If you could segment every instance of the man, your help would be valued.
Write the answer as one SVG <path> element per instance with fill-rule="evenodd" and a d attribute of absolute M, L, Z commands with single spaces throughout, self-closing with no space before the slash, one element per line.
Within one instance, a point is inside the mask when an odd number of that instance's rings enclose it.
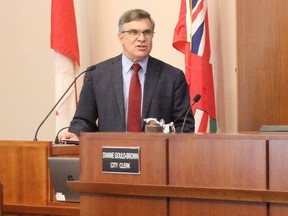
<path fill-rule="evenodd" d="M 186 122 L 183 128 L 184 132 L 194 132 L 194 118 L 192 112 L 189 108 L 190 100 L 187 84 L 183 72 L 176 68 L 150 56 L 149 55 L 152 49 L 152 41 L 154 33 L 155 24 L 149 13 L 140 9 L 134 9 L 126 12 L 120 17 L 118 25 L 119 29 L 118 37 L 119 41 L 123 48 L 123 53 L 118 56 L 97 64 L 93 70 L 86 73 L 80 96 L 79 104 L 70 126 L 69 132 L 64 133 L 59 136 L 60 140 L 65 139 L 79 139 L 80 132 L 109 132 L 144 131 L 144 119 L 149 118 L 163 119 L 166 124 L 173 122 L 177 132 L 181 131 L 186 112 L 189 111 Z M 139 91 L 140 99 L 137 99 L 139 105 L 139 124 L 138 129 L 129 129 L 130 122 L 129 111 L 137 105 L 129 105 L 129 100 L 133 99 L 137 96 L 129 96 L 129 90 L 133 88 L 134 84 L 130 84 L 130 80 L 135 72 L 131 68 L 134 63 L 138 63 L 140 66 L 137 79 L 141 86 Z M 138 117 L 130 118 L 135 121 Z"/>

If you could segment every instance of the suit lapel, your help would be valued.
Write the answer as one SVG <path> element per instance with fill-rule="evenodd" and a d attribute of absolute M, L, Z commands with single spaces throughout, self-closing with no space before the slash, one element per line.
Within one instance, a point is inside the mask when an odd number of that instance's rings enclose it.
<path fill-rule="evenodd" d="M 118 106 L 119 111 L 120 109 L 121 117 L 122 120 L 125 124 L 125 119 L 124 100 L 123 85 L 122 72 L 122 68 L 121 55 L 116 57 L 115 57 L 111 65 L 112 65 L 111 69 L 110 78 L 112 82 L 112 86 L 111 87 L 113 88 L 116 98 Z"/>
<path fill-rule="evenodd" d="M 142 117 L 144 118 L 148 118 L 147 114 L 149 109 L 154 91 L 155 87 L 156 88 L 160 73 L 160 68 L 157 63 L 155 59 L 151 57 L 149 57 L 149 58 L 146 75 L 145 79 L 144 90 L 144 94 L 142 112 Z"/>

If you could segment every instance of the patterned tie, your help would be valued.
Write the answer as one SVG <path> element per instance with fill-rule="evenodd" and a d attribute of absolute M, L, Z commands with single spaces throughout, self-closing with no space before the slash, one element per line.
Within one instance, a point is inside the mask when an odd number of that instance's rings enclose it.
<path fill-rule="evenodd" d="M 140 70 L 141 66 L 138 64 L 133 64 L 131 68 L 135 71 L 134 72 L 131 79 L 130 86 L 129 94 L 128 113 L 128 121 L 127 119 L 128 125 L 127 130 L 130 132 L 141 132 L 141 86 L 138 75 L 138 71 Z"/>

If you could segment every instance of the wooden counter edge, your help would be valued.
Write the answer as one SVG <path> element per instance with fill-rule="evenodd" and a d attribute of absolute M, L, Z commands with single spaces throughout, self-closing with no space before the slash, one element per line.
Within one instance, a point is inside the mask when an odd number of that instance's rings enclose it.
<path fill-rule="evenodd" d="M 28 214 L 26 213 L 35 214 L 55 215 L 59 215 L 79 216 L 80 214 L 80 206 L 72 206 L 44 205 L 35 205 L 7 204 L 3 204 L 3 214 L 9 214 L 13 213 L 13 214 L 17 213 Z"/>
<path fill-rule="evenodd" d="M 280 203 L 288 203 L 288 192 L 282 191 L 260 190 L 237 189 L 217 188 L 207 188 L 183 186 L 161 185 L 139 185 L 107 183 L 93 183 L 76 181 L 72 181 L 67 183 L 71 190 L 82 193 L 89 193 L 117 195 L 139 196 L 158 197 L 180 198 L 197 199 L 220 200 L 255 202 Z"/>

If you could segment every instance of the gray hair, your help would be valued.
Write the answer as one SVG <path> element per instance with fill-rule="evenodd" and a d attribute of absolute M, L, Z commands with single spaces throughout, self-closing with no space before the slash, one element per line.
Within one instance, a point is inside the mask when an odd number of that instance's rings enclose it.
<path fill-rule="evenodd" d="M 132 21 L 146 19 L 150 20 L 150 21 L 152 25 L 152 31 L 154 31 L 155 25 L 155 24 L 154 20 L 153 20 L 148 12 L 144 10 L 140 9 L 133 9 L 126 11 L 120 18 L 118 24 L 119 33 L 120 31 L 121 33 L 124 29 L 123 28 L 124 24 L 125 24 Z"/>

